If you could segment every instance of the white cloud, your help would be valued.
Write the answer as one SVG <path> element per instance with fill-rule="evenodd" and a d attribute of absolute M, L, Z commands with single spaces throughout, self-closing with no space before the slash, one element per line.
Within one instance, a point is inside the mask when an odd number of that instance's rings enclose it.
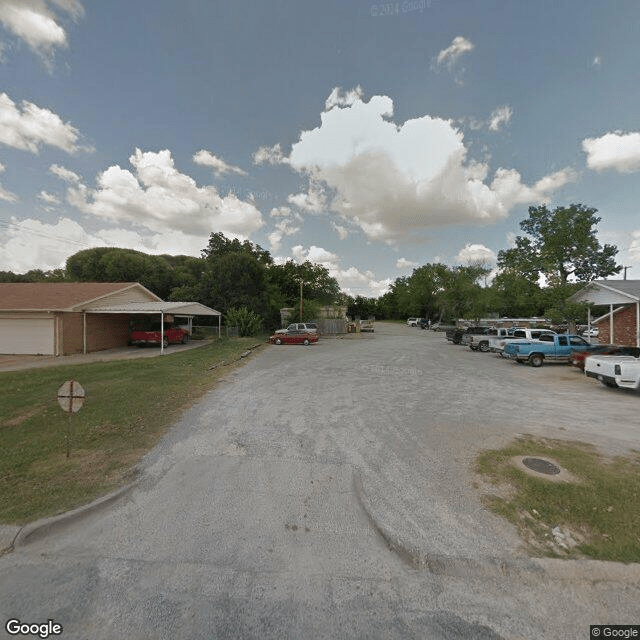
<path fill-rule="evenodd" d="M 42 190 L 37 197 L 41 200 L 47 204 L 60 204 L 58 197 L 43 190 Z"/>
<path fill-rule="evenodd" d="M 396 262 L 396 268 L 400 269 L 411 268 L 418 266 L 418 263 L 410 261 L 404 258 L 399 258 Z"/>
<path fill-rule="evenodd" d="M 326 205 L 326 197 L 322 188 L 316 181 L 311 181 L 307 192 L 288 195 L 287 201 L 291 204 L 304 211 L 319 213 L 325 209 Z"/>
<path fill-rule="evenodd" d="M 462 36 L 456 36 L 448 48 L 439 52 L 436 61 L 437 65 L 451 68 L 463 54 L 473 50 L 474 46 L 472 43 Z"/>
<path fill-rule="evenodd" d="M 362 295 L 368 297 L 378 297 L 387 291 L 392 283 L 392 279 L 376 280 L 375 275 L 370 271 L 363 272 L 352 266 L 346 269 L 340 268 L 341 259 L 338 255 L 327 250 L 313 245 L 306 249 L 300 244 L 292 248 L 291 253 L 298 262 L 308 261 L 325 267 L 331 276 L 335 278 L 343 291 L 351 295 Z"/>
<path fill-rule="evenodd" d="M 290 196 L 289 203 L 310 210 L 330 210 L 361 229 L 370 239 L 392 242 L 419 240 L 428 227 L 466 223 L 491 223 L 505 218 L 514 204 L 543 201 L 556 189 L 576 177 L 575 172 L 565 169 L 543 178 L 532 187 L 523 184 L 517 170 L 498 168 L 490 184 L 485 183 L 489 170 L 488 164 L 468 160 L 462 132 L 449 121 L 427 115 L 398 124 L 392 122 L 393 102 L 388 96 L 374 96 L 365 103 L 357 91 L 350 94 L 349 106 L 340 107 L 335 98 L 330 99 L 334 106 L 321 114 L 321 124 L 316 129 L 301 132 L 299 141 L 293 145 L 289 160 L 290 166 L 310 181 L 309 193 Z"/>
<path fill-rule="evenodd" d="M 54 164 L 49 167 L 50 172 L 66 182 L 71 183 L 80 183 L 81 177 L 75 173 L 57 164 Z"/>
<path fill-rule="evenodd" d="M 6 29 L 25 42 L 49 65 L 55 49 L 68 47 L 67 35 L 64 29 L 60 24 L 60 18 L 50 8 L 45 0 L 1 0 L 0 5 L 0 21 Z M 77 0 L 52 0 L 53 4 L 76 20 L 80 18 L 84 12 L 82 4 Z"/>
<path fill-rule="evenodd" d="M 343 226 L 339 225 L 332 221 L 331 225 L 338 235 L 341 240 L 345 240 L 348 236 L 349 233 L 347 229 Z"/>
<path fill-rule="evenodd" d="M 448 48 L 441 50 L 436 57 L 432 61 L 431 69 L 439 72 L 442 68 L 446 68 L 450 72 L 454 72 L 454 79 L 456 83 L 462 85 L 462 77 L 464 69 L 454 70 L 459 59 L 466 53 L 474 49 L 473 43 L 461 36 L 456 36 Z"/>
<path fill-rule="evenodd" d="M 582 141 L 582 147 L 587 155 L 587 165 L 590 169 L 598 171 L 613 169 L 621 173 L 628 173 L 640 171 L 640 132 L 623 133 L 619 131 L 608 133 L 598 138 L 588 138 Z"/>
<path fill-rule="evenodd" d="M 602 57 L 598 55 L 596 56 L 595 56 L 592 62 L 592 66 L 598 68 L 600 68 L 602 65 Z"/>
<path fill-rule="evenodd" d="M 142 235 L 134 231 L 121 228 L 102 229 L 91 233 L 87 232 L 79 223 L 68 218 L 61 218 L 54 224 L 49 224 L 33 219 L 18 220 L 14 217 L 7 228 L 0 233 L 0 270 L 9 270 L 20 274 L 32 269 L 50 270 L 63 267 L 68 257 L 79 251 L 89 248 L 110 246 L 111 247 L 128 248 L 152 254 L 192 255 L 198 256 L 208 241 L 206 236 L 195 237 L 179 232 L 160 234 Z"/>
<path fill-rule="evenodd" d="M 9 202 L 18 202 L 18 197 L 14 194 L 7 190 L 3 188 L 0 183 L 0 199 Z M 5 166 L 0 162 L 0 173 L 3 173 L 5 170 Z"/>
<path fill-rule="evenodd" d="M 270 217 L 287 217 L 291 216 L 292 212 L 290 208 L 285 206 L 273 208 L 270 213 Z"/>
<path fill-rule="evenodd" d="M 325 102 L 325 111 L 329 111 L 335 106 L 339 106 L 341 107 L 353 105 L 357 100 L 361 100 L 364 94 L 361 87 L 357 86 L 356 88 L 346 92 L 339 88 L 335 87 Z"/>
<path fill-rule="evenodd" d="M 491 114 L 489 124 L 488 126 L 491 131 L 497 131 L 501 128 L 503 124 L 509 123 L 513 114 L 512 107 L 505 105 L 494 110 Z"/>
<path fill-rule="evenodd" d="M 279 143 L 271 147 L 262 146 L 252 156 L 254 164 L 258 165 L 265 164 L 270 164 L 274 165 L 279 164 L 287 164 L 288 160 L 284 155 L 280 144 Z"/>
<path fill-rule="evenodd" d="M 275 225 L 275 230 L 268 235 L 268 238 L 272 252 L 280 249 L 282 239 L 286 236 L 290 236 L 294 235 L 300 231 L 300 227 L 294 227 L 289 219 L 283 219 Z"/>
<path fill-rule="evenodd" d="M 69 153 L 73 153 L 81 149 L 88 151 L 92 149 L 78 147 L 79 131 L 69 123 L 64 123 L 58 115 L 47 109 L 42 108 L 24 100 L 19 108 L 6 93 L 1 93 L 0 98 L 0 143 L 37 154 L 41 145 L 48 145 L 59 148 Z"/>
<path fill-rule="evenodd" d="M 464 248 L 460 250 L 455 259 L 458 264 L 469 264 L 480 263 L 493 264 L 496 262 L 497 256 L 494 251 L 481 244 L 471 244 L 467 243 Z"/>
<path fill-rule="evenodd" d="M 243 238 L 263 226 L 262 215 L 253 203 L 240 200 L 233 193 L 222 198 L 214 186 L 198 187 L 194 179 L 178 171 L 175 167 L 170 151 L 145 152 L 137 148 L 129 160 L 133 167 L 133 172 L 112 165 L 96 177 L 97 189 L 91 189 L 82 184 L 69 187 L 67 195 L 68 202 L 83 212 L 111 222 L 125 222 L 137 225 L 159 233 L 179 232 L 198 237 L 216 231 L 221 231 L 229 236 Z"/>
<path fill-rule="evenodd" d="M 218 176 L 228 173 L 235 173 L 241 175 L 248 175 L 245 171 L 238 167 L 230 165 L 207 150 L 199 150 L 193 157 L 193 161 L 197 164 L 211 167 L 215 175 Z"/>

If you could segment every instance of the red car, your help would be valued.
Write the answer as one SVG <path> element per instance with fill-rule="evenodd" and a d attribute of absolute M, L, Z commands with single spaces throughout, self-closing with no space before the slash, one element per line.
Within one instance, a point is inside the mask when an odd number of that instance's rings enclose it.
<path fill-rule="evenodd" d="M 282 344 L 302 344 L 307 345 L 318 342 L 318 337 L 317 333 L 301 332 L 287 332 L 289 333 L 274 334 L 269 339 L 270 343 L 279 345 Z"/>
<path fill-rule="evenodd" d="M 153 345 L 160 345 L 162 342 L 165 349 L 169 344 L 186 343 L 189 339 L 189 332 L 179 327 L 165 326 L 163 335 L 158 327 L 151 330 L 138 330 L 131 333 L 129 339 L 129 344 L 138 346 Z"/>
<path fill-rule="evenodd" d="M 584 371 L 586 357 L 593 355 L 625 355 L 629 356 L 640 357 L 640 347 L 623 346 L 607 344 L 605 345 L 599 345 L 592 350 L 585 352 L 574 352 L 570 359 L 570 363 L 574 366 Z"/>

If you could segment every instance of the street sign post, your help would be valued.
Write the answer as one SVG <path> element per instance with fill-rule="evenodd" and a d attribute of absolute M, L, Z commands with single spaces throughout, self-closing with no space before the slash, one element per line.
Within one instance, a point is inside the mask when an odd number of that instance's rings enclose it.
<path fill-rule="evenodd" d="M 67 432 L 65 436 L 66 444 L 66 457 L 69 458 L 70 452 L 70 440 L 72 420 L 72 415 L 80 410 L 83 404 L 85 397 L 85 391 L 78 381 L 70 380 L 63 383 L 58 391 L 57 398 L 62 410 L 69 414 L 69 419 Z"/>

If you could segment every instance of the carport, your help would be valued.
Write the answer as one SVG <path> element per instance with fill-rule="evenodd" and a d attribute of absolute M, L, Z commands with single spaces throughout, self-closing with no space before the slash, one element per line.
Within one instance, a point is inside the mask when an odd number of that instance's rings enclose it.
<path fill-rule="evenodd" d="M 161 333 L 164 332 L 165 315 L 178 316 L 187 318 L 190 332 L 192 327 L 192 320 L 194 316 L 218 316 L 218 335 L 220 335 L 221 323 L 221 313 L 197 302 L 179 302 L 151 301 L 149 302 L 130 302 L 102 307 L 93 307 L 83 312 L 83 353 L 87 354 L 87 345 L 86 318 L 87 314 L 127 314 L 158 315 L 160 319 Z M 164 354 L 164 347 L 161 341 L 161 354 Z"/>
<path fill-rule="evenodd" d="M 616 316 L 620 316 L 624 310 L 630 310 L 635 307 L 635 317 L 631 321 L 631 330 L 637 346 L 640 346 L 640 280 L 598 280 L 590 283 L 583 289 L 570 296 L 569 300 L 573 302 L 585 302 L 591 305 L 609 305 L 609 313 L 593 321 L 597 323 L 604 320 L 608 320 L 609 330 L 608 342 L 614 343 L 614 333 L 616 329 Z M 592 323 L 590 306 L 588 308 L 588 327 Z M 613 305 L 619 305 L 616 309 Z"/>

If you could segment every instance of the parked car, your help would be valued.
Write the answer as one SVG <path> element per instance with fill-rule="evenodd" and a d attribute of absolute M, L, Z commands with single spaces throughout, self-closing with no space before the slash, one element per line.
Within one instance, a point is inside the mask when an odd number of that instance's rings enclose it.
<path fill-rule="evenodd" d="M 591 327 L 591 328 L 584 331 L 582 335 L 585 337 L 598 337 L 599 335 L 599 329 L 596 327 Z"/>
<path fill-rule="evenodd" d="M 640 347 L 625 346 L 606 344 L 604 345 L 598 345 L 589 351 L 579 351 L 573 353 L 570 362 L 574 366 L 584 371 L 586 358 L 593 355 L 622 355 L 627 356 L 640 357 Z"/>
<path fill-rule="evenodd" d="M 589 377 L 595 378 L 607 387 L 616 388 L 620 387 L 636 390 L 640 388 L 640 358 L 622 355 L 609 355 L 607 356 L 597 355 L 587 357 L 585 364 L 585 374 Z"/>
<path fill-rule="evenodd" d="M 159 345 L 162 343 L 165 349 L 169 344 L 186 343 L 189 339 L 189 332 L 183 328 L 164 325 L 164 332 L 161 332 L 159 324 L 148 330 L 135 330 L 131 332 L 129 339 L 129 344 L 138 346 L 155 345 Z"/>
<path fill-rule="evenodd" d="M 506 344 L 504 348 L 504 355 L 518 362 L 527 362 L 534 367 L 541 367 L 546 361 L 553 362 L 568 362 L 574 351 L 591 351 L 598 345 L 591 345 L 580 336 L 567 334 L 563 335 L 549 335 L 543 335 L 537 340 L 520 340 Z"/>
<path fill-rule="evenodd" d="M 286 329 L 281 329 L 274 332 L 277 334 L 290 334 L 295 332 L 302 333 L 318 333 L 318 325 L 315 323 L 308 322 L 306 323 L 294 323 L 289 325 Z"/>
<path fill-rule="evenodd" d="M 319 338 L 317 333 L 297 331 L 287 333 L 276 333 L 269 337 L 269 342 L 277 345 L 286 344 L 300 344 L 307 345 L 317 343 Z"/>
<path fill-rule="evenodd" d="M 423 319 L 424 318 L 408 318 L 407 321 L 407 325 L 413 327 L 417 327 Z"/>

